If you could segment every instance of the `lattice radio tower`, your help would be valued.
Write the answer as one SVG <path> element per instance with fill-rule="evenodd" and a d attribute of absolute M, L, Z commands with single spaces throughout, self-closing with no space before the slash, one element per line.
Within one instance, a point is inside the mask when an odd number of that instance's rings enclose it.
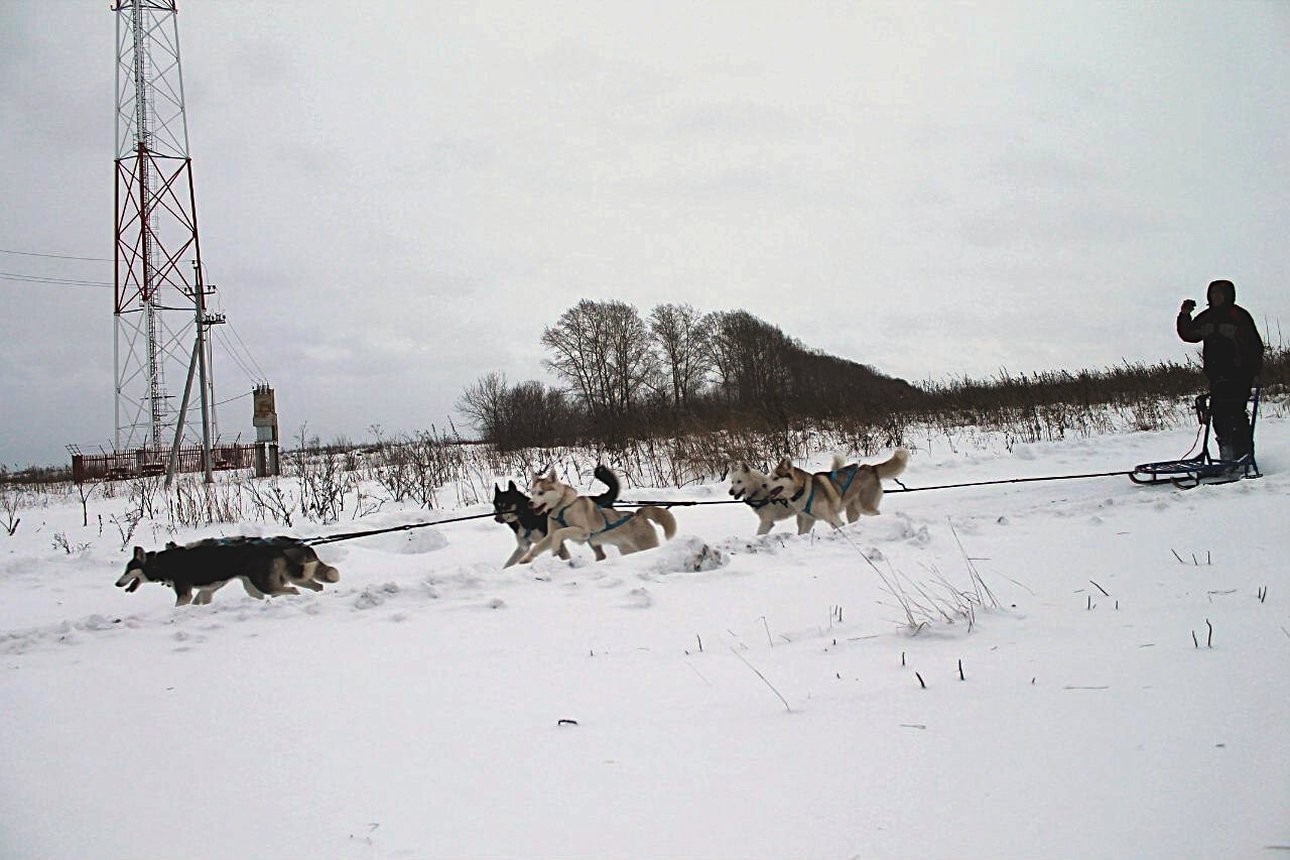
<path fill-rule="evenodd" d="M 116 0 L 111 9 L 116 15 L 115 294 L 115 450 L 163 449 L 201 441 L 209 453 L 214 416 L 214 391 L 206 329 L 224 319 L 205 313 L 205 299 L 211 287 L 203 284 L 195 200 L 184 101 L 175 0 Z M 195 370 L 199 372 L 200 411 L 193 420 L 187 417 Z M 170 386 L 187 377 L 182 401 L 176 405 Z"/>

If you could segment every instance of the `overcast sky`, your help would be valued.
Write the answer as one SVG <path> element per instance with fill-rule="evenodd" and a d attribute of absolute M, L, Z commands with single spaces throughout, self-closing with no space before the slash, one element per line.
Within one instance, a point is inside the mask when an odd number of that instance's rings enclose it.
<path fill-rule="evenodd" d="M 805 343 L 913 381 L 1184 358 L 1190 351 L 1171 330 L 1179 302 L 1223 276 L 1275 341 L 1290 315 L 1290 2 L 1152 3 L 583 2 L 179 1 L 179 30 L 203 258 L 221 309 L 276 392 L 283 435 L 366 438 L 373 423 L 392 433 L 445 425 L 463 388 L 489 371 L 546 382 L 540 332 L 580 299 L 629 301 L 646 314 L 658 303 L 687 302 L 702 311 L 743 308 Z M 109 445 L 113 431 L 113 297 L 111 288 L 18 281 L 12 276 L 112 281 L 115 19 L 106 2 L 60 0 L 39 4 L 0 1 L 0 409 L 0 464 L 64 463 L 64 444 Z M 243 395 L 255 380 L 216 353 L 218 397 Z M 249 398 L 220 410 L 222 434 L 251 436 Z"/>

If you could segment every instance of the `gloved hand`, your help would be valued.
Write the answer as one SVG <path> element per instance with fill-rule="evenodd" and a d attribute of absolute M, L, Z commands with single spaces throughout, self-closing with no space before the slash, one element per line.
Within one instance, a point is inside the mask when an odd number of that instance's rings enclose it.
<path fill-rule="evenodd" d="M 1182 302 L 1181 309 L 1182 313 L 1190 313 L 1196 308 L 1196 300 L 1188 299 Z"/>

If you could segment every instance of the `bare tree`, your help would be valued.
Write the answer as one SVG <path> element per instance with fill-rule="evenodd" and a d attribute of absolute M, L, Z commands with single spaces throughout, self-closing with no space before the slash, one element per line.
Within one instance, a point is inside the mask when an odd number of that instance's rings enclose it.
<path fill-rule="evenodd" d="M 660 369 L 666 387 L 670 388 L 670 404 L 675 408 L 687 407 L 709 373 L 711 360 L 706 328 L 703 324 L 703 317 L 690 304 L 666 304 L 656 306 L 650 314 L 649 326 L 660 361 Z"/>
<path fill-rule="evenodd" d="M 507 422 L 510 405 L 510 391 L 505 374 L 495 371 L 482 376 L 472 385 L 465 388 L 455 407 L 467 417 L 474 428 L 485 440 L 494 438 L 503 424 Z"/>
<path fill-rule="evenodd" d="M 791 340 L 779 330 L 745 311 L 710 312 L 704 319 L 703 324 L 708 333 L 712 364 L 717 376 L 718 384 L 728 403 L 741 408 L 782 410 L 784 398 L 791 392 L 787 363 L 794 346 Z"/>
<path fill-rule="evenodd" d="M 545 364 L 570 386 L 575 397 L 595 420 L 612 422 L 630 415 L 656 376 L 657 363 L 646 327 L 635 307 L 618 301 L 604 302 L 583 300 L 563 314 L 556 325 L 545 329 L 540 342 L 553 353 Z"/>
<path fill-rule="evenodd" d="M 563 391 L 532 380 L 510 386 L 504 374 L 492 371 L 464 390 L 456 405 L 457 409 L 467 416 L 482 439 L 504 449 L 510 449 L 531 445 L 549 445 L 576 435 L 576 421 Z"/>
<path fill-rule="evenodd" d="M 563 391 L 548 387 L 535 379 L 514 386 L 509 395 L 507 419 L 497 440 L 499 447 L 512 449 L 527 446 L 547 446 L 570 440 L 575 434 L 577 421 Z"/>

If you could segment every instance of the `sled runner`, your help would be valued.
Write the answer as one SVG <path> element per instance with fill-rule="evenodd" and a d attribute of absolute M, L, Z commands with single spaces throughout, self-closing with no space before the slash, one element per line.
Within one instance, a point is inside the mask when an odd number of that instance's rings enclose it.
<path fill-rule="evenodd" d="M 1250 451 L 1237 459 L 1212 458 L 1208 448 L 1212 422 L 1208 394 L 1198 395 L 1195 404 L 1197 419 L 1204 429 L 1200 452 L 1197 456 L 1175 460 L 1140 464 L 1129 474 L 1131 481 L 1140 484 L 1172 483 L 1181 488 L 1190 489 L 1202 483 L 1227 483 L 1246 478 L 1262 478 L 1255 457 L 1254 435 L 1258 414 L 1260 387 L 1256 384 L 1251 397 L 1250 434 Z"/>

